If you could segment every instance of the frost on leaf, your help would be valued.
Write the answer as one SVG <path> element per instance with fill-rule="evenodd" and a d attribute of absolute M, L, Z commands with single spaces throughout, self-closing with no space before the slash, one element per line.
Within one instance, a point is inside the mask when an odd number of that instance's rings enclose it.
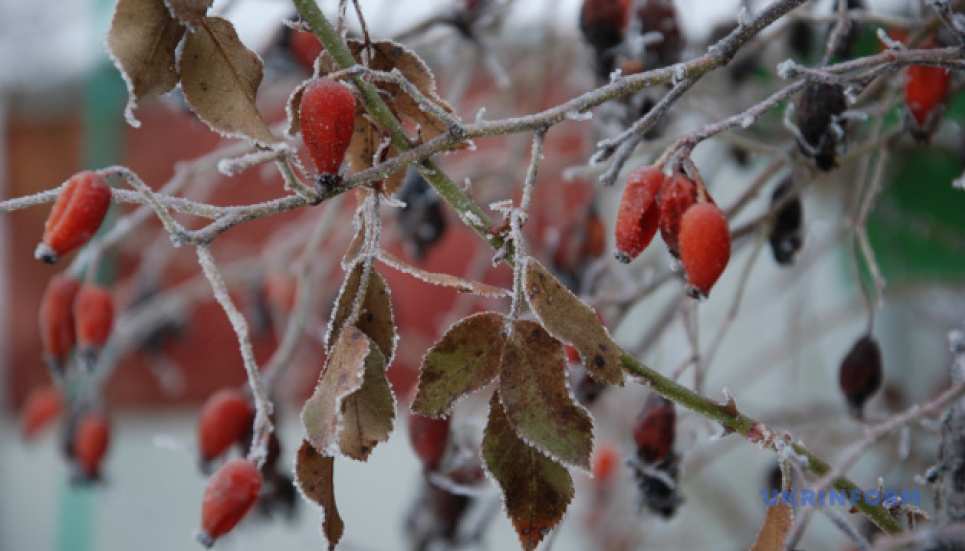
<path fill-rule="evenodd" d="M 367 48 L 363 41 L 349 40 L 348 45 L 357 63 L 373 70 L 389 73 L 395 71 L 411 83 L 425 97 L 441 110 L 455 117 L 453 108 L 436 93 L 435 77 L 417 54 L 400 44 L 390 41 L 379 41 L 370 43 Z M 449 131 L 449 123 L 431 109 L 424 106 L 396 83 L 374 79 L 370 82 L 380 91 L 380 95 L 394 114 L 399 118 L 407 120 L 420 129 L 421 141 L 428 141 Z M 373 166 L 373 155 L 379 150 L 384 134 L 360 109 L 356 116 L 355 131 L 347 157 L 351 165 L 351 172 L 356 173 Z M 318 75 L 325 75 L 341 69 L 328 52 L 322 52 L 317 61 Z M 383 192 L 390 195 L 397 190 L 404 177 L 404 170 L 389 177 L 384 184 Z M 297 90 L 289 104 L 289 113 L 297 113 Z M 388 148 L 385 158 L 391 158 L 399 153 L 393 148 Z M 295 133 L 297 127 L 293 122 L 288 132 Z M 458 144 L 454 149 L 464 148 L 467 144 Z"/>
<path fill-rule="evenodd" d="M 499 378 L 498 394 L 510 422 L 522 438 L 548 455 L 564 463 L 588 469 L 592 446 L 592 420 L 586 410 L 575 403 L 567 383 L 568 371 L 563 345 L 544 330 L 539 324 L 529 321 L 517 321 L 506 345 Z"/>
<path fill-rule="evenodd" d="M 334 461 L 333 457 L 323 455 L 317 452 L 310 442 L 303 440 L 295 458 L 295 483 L 305 498 L 321 507 L 323 516 L 322 531 L 329 544 L 329 551 L 333 550 L 340 540 L 344 531 L 344 524 L 339 514 L 335 500 L 333 479 Z"/>
<path fill-rule="evenodd" d="M 499 373 L 501 359 L 507 339 L 503 331 L 505 319 L 502 315 L 494 312 L 486 312 L 470 316 L 458 322 L 428 351 L 423 361 L 416 394 L 411 407 L 412 411 L 430 417 L 439 417 L 449 413 L 454 402 L 464 395 L 481 388 L 493 381 Z"/>
<path fill-rule="evenodd" d="M 545 328 L 558 339 L 571 344 L 579 351 L 590 376 L 598 382 L 623 386 L 622 360 L 622 352 L 612 339 L 591 308 L 581 301 L 546 270 L 543 266 L 533 259 L 527 259 L 524 271 L 524 293 L 529 304 Z"/>
<path fill-rule="evenodd" d="M 768 507 L 764 523 L 750 551 L 782 551 L 786 547 L 787 539 L 793 524 L 792 508 L 786 504 L 776 504 Z"/>
<path fill-rule="evenodd" d="M 204 19 L 208 9 L 213 4 L 213 0 L 163 0 L 165 5 L 168 9 L 171 16 L 175 18 L 185 26 L 194 29 L 204 24 Z"/>
<path fill-rule="evenodd" d="M 367 284 L 361 289 L 361 282 L 364 271 L 364 263 L 358 262 L 351 269 L 344 282 L 334 308 L 326 341 L 326 346 L 329 350 L 339 339 L 339 335 L 345 323 L 351 323 L 371 339 L 385 358 L 386 366 L 390 363 L 394 352 L 396 340 L 396 332 L 388 287 L 383 279 L 374 268 L 370 269 Z M 357 302 L 359 307 L 358 316 L 356 320 L 349 320 Z M 360 296 L 360 292 L 364 292 L 364 296 Z"/>
<path fill-rule="evenodd" d="M 487 469 L 499 484 L 503 497 L 506 511 L 516 530 L 523 548 L 528 551 L 534 550 L 547 534 L 559 523 L 573 496 L 572 480 L 566 468 L 518 438 L 495 394 L 490 403 L 490 412 L 482 443 L 482 454 Z"/>
<path fill-rule="evenodd" d="M 262 62 L 256 53 L 248 49 L 240 40 L 233 26 L 229 21 L 215 17 L 203 18 L 199 30 L 186 34 L 180 59 L 181 86 L 187 102 L 200 119 L 212 129 L 228 137 L 244 137 L 260 145 L 270 145 L 276 141 L 256 107 L 255 100 L 257 91 L 263 76 Z"/>
<path fill-rule="evenodd" d="M 178 74 L 175 66 L 176 48 L 185 32 L 185 27 L 176 21 L 161 0 L 119 0 L 116 5 L 106 40 L 107 51 L 124 78 L 128 89 L 129 98 L 124 115 L 132 126 L 138 126 L 139 122 L 133 117 L 133 111 L 140 100 L 162 95 L 173 89 L 178 81 Z"/>
<path fill-rule="evenodd" d="M 392 429 L 395 416 L 395 400 L 387 378 L 385 358 L 373 344 L 372 349 L 365 359 L 363 381 L 362 387 L 344 399 L 342 403 L 342 430 L 339 436 L 339 445 L 343 455 L 361 461 L 365 461 L 378 443 L 387 441 Z"/>
<path fill-rule="evenodd" d="M 340 451 L 338 434 L 342 429 L 342 405 L 347 397 L 361 388 L 365 379 L 366 361 L 373 349 L 367 336 L 361 331 L 353 327 L 348 327 L 341 335 L 329 355 L 313 395 L 306 401 L 301 414 L 303 426 L 307 440 L 323 455 L 336 456 Z"/>

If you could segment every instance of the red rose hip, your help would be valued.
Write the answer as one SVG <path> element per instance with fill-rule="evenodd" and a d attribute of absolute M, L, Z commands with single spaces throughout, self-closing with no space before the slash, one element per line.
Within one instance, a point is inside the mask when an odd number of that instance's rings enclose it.
<path fill-rule="evenodd" d="M 110 439 L 110 425 L 103 413 L 96 411 L 88 411 L 79 418 L 74 429 L 72 441 L 72 456 L 82 476 L 88 480 L 97 480 L 100 475 L 100 465 L 107 451 Z"/>
<path fill-rule="evenodd" d="M 72 348 L 76 342 L 75 321 L 73 309 L 74 300 L 81 285 L 76 280 L 65 274 L 57 274 L 48 282 L 40 307 L 40 331 L 44 352 L 44 357 L 54 371 L 60 373 Z"/>
<path fill-rule="evenodd" d="M 299 119 L 303 140 L 318 171 L 320 176 L 332 176 L 336 175 L 350 143 L 353 134 L 356 109 L 355 99 L 350 90 L 338 82 L 328 77 L 312 79 L 304 88 L 299 109 Z"/>
<path fill-rule="evenodd" d="M 660 462 L 672 454 L 675 437 L 675 426 L 676 418 L 673 402 L 657 394 L 652 394 L 646 401 L 635 423 L 633 430 L 634 440 L 637 446 L 637 456 L 642 460 L 649 463 Z"/>
<path fill-rule="evenodd" d="M 57 418 L 63 409 L 63 400 L 59 391 L 54 386 L 44 386 L 33 389 L 27 397 L 22 410 L 20 427 L 22 437 L 27 440 L 35 438 Z"/>
<path fill-rule="evenodd" d="M 688 284 L 688 294 L 695 296 L 707 296 L 729 262 L 731 244 L 730 233 L 726 218 L 721 210 L 716 205 L 709 203 L 699 203 L 689 208 L 681 218 L 679 233 L 680 257 L 687 276 Z"/>
<path fill-rule="evenodd" d="M 659 225 L 661 236 L 670 251 L 675 257 L 679 257 L 679 235 L 680 221 L 683 215 L 697 200 L 697 188 L 695 182 L 683 174 L 677 174 L 668 180 L 659 196 L 660 208 Z"/>
<path fill-rule="evenodd" d="M 57 262 L 60 257 L 73 251 L 86 243 L 99 229 L 109 209 L 111 198 L 111 189 L 109 184 L 96 173 L 85 171 L 74 175 L 70 178 L 58 197 L 46 222 L 42 242 L 37 246 L 35 257 L 39 260 L 52 264 Z"/>
<path fill-rule="evenodd" d="M 411 414 L 409 418 L 409 436 L 414 450 L 427 469 L 432 470 L 437 468 L 446 451 L 449 437 L 450 423 L 450 418 L 435 419 L 417 414 Z"/>
<path fill-rule="evenodd" d="M 248 400 L 243 393 L 237 390 L 228 388 L 218 390 L 210 396 L 203 406 L 198 423 L 198 448 L 201 461 L 206 463 L 220 456 L 224 453 L 250 429 L 254 419 L 254 412 Z"/>
<path fill-rule="evenodd" d="M 911 130 L 912 135 L 920 142 L 928 142 L 932 134 L 937 128 L 940 119 L 941 107 L 947 97 L 950 85 L 951 75 L 948 70 L 940 67 L 921 65 L 911 65 L 906 70 L 906 75 L 904 93 L 905 101 L 912 119 Z M 939 47 L 934 42 L 930 42 L 922 47 L 928 49 Z"/>
<path fill-rule="evenodd" d="M 652 166 L 643 166 L 632 171 L 628 177 L 618 212 L 615 229 L 616 250 L 614 255 L 620 262 L 628 263 L 641 253 L 650 243 L 657 231 L 659 219 L 659 210 L 656 204 L 657 197 L 667 178 L 659 168 Z"/>
<path fill-rule="evenodd" d="M 261 489 L 263 478 L 261 472 L 255 464 L 245 459 L 237 458 L 223 465 L 210 479 L 205 490 L 202 505 L 202 515 L 201 528 L 195 534 L 197 540 L 209 549 L 216 540 L 234 528 L 255 504 Z"/>
<path fill-rule="evenodd" d="M 80 355 L 88 366 L 92 366 L 100 350 L 106 343 L 111 334 L 114 316 L 113 296 L 105 289 L 99 286 L 91 284 L 85 284 L 80 289 L 75 299 L 73 309 Z"/>

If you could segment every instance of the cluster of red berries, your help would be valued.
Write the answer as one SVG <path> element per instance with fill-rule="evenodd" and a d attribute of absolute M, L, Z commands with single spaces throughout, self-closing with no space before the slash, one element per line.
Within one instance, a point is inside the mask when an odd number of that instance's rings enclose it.
<path fill-rule="evenodd" d="M 85 171 L 76 174 L 70 178 L 55 202 L 46 222 L 43 237 L 35 252 L 35 258 L 51 264 L 55 263 L 63 256 L 84 245 L 99 229 L 109 209 L 111 198 L 111 189 L 109 184 L 96 173 Z"/>
<path fill-rule="evenodd" d="M 67 274 L 57 274 L 48 283 L 40 308 L 40 329 L 45 358 L 55 373 L 62 373 L 69 355 L 76 344 L 79 349 L 79 359 L 87 368 L 92 367 L 100 350 L 106 343 L 112 331 L 114 314 L 114 301 L 109 291 L 92 283 L 82 284 Z"/>
<path fill-rule="evenodd" d="M 616 246 L 615 257 L 622 262 L 628 263 L 642 252 L 652 240 L 658 229 L 671 254 L 680 259 L 686 272 L 688 283 L 688 293 L 692 296 L 707 296 L 729 262 L 731 243 L 726 217 L 703 188 L 685 174 L 680 173 L 668 178 L 657 166 L 641 166 L 630 173 L 620 204 L 615 228 Z"/>

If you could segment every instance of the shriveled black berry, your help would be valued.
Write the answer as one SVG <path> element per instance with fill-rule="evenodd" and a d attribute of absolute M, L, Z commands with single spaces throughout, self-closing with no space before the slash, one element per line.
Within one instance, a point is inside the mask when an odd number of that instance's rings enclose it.
<path fill-rule="evenodd" d="M 881 350 L 876 340 L 871 335 L 865 335 L 856 342 L 842 361 L 839 373 L 839 383 L 853 415 L 860 418 L 864 404 L 881 387 L 883 375 Z"/>
<path fill-rule="evenodd" d="M 644 62 L 645 69 L 649 70 L 671 65 L 679 61 L 685 42 L 679 26 L 677 14 L 673 2 L 650 0 L 637 9 L 637 17 L 640 21 L 641 27 L 641 33 L 658 32 L 664 37 L 661 42 L 647 46 Z"/>
<path fill-rule="evenodd" d="M 801 97 L 799 104 L 797 125 L 806 144 L 799 144 L 802 153 L 813 156 L 816 166 L 823 171 L 829 171 L 837 166 L 836 155 L 836 147 L 840 138 L 837 128 L 844 131 L 844 121 L 840 121 L 838 117 L 846 110 L 846 102 L 843 88 L 839 85 L 824 83 L 814 83 L 807 87 Z"/>
<path fill-rule="evenodd" d="M 420 260 L 424 258 L 425 253 L 442 238 L 447 227 L 447 223 L 443 212 L 439 195 L 416 171 L 410 169 L 398 193 L 398 198 L 407 205 L 399 211 L 398 219 L 400 235 L 413 246 L 415 257 Z"/>
<path fill-rule="evenodd" d="M 772 252 L 776 262 L 781 265 L 789 265 L 793 262 L 793 258 L 802 245 L 803 239 L 803 208 L 801 198 L 796 192 L 792 197 L 788 197 L 793 191 L 793 182 L 789 176 L 773 192 L 771 202 L 772 207 L 783 202 L 784 204 L 777 213 L 770 231 L 769 240 Z"/>

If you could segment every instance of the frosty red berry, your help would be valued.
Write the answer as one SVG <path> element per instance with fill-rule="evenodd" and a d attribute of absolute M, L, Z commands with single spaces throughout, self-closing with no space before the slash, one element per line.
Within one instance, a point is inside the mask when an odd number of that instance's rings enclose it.
<path fill-rule="evenodd" d="M 113 324 L 114 312 L 113 296 L 105 288 L 92 284 L 85 284 L 80 288 L 75 299 L 73 309 L 80 355 L 88 365 L 92 365 L 101 348 L 105 345 L 110 336 Z"/>
<path fill-rule="evenodd" d="M 204 464 L 222 455 L 249 430 L 254 419 L 254 412 L 248 400 L 241 391 L 233 389 L 220 389 L 211 395 L 203 406 L 198 423 L 197 442 L 200 459 Z"/>
<path fill-rule="evenodd" d="M 679 237 L 680 221 L 683 215 L 697 200 L 697 190 L 696 183 L 684 174 L 676 174 L 667 181 L 659 196 L 660 208 L 659 225 L 661 236 L 673 256 L 679 257 Z"/>
<path fill-rule="evenodd" d="M 943 108 L 943 104 L 948 94 L 951 78 L 950 72 L 945 68 L 922 65 L 912 65 L 907 68 L 906 73 L 904 93 L 905 102 L 911 116 L 909 125 L 912 135 L 921 142 L 927 142 L 937 128 Z M 938 48 L 933 41 L 923 46 L 924 49 Z"/>
<path fill-rule="evenodd" d="M 841 362 L 839 373 L 839 384 L 852 414 L 860 419 L 865 402 L 878 391 L 882 382 L 882 357 L 880 348 L 876 340 L 871 335 L 866 335 L 857 340 Z"/>
<path fill-rule="evenodd" d="M 356 108 L 355 98 L 347 87 L 328 77 L 312 79 L 304 88 L 299 109 L 299 120 L 303 141 L 320 176 L 332 176 L 336 175 L 348 148 L 353 133 Z"/>
<path fill-rule="evenodd" d="M 111 192 L 109 184 L 101 177 L 93 172 L 85 171 L 74 175 L 68 181 L 58 197 L 46 222 L 43 240 L 36 248 L 35 257 L 39 260 L 53 264 L 62 256 L 69 253 L 83 245 L 94 235 L 101 225 L 110 206 Z"/>
<path fill-rule="evenodd" d="M 684 214 L 680 221 L 679 237 L 680 257 L 687 275 L 688 293 L 694 296 L 707 296 L 729 262 L 731 244 L 730 233 L 726 218 L 721 210 L 712 203 L 705 202 L 693 205 Z"/>
<path fill-rule="evenodd" d="M 427 469 L 432 470 L 437 468 L 446 451 L 449 437 L 450 423 L 450 418 L 435 419 L 417 414 L 411 414 L 409 418 L 409 434 L 412 445 L 417 455 Z"/>
<path fill-rule="evenodd" d="M 100 465 L 107 451 L 110 439 L 110 426 L 106 417 L 102 412 L 91 410 L 82 414 L 76 422 L 73 432 L 71 450 L 73 459 L 82 479 L 87 480 L 96 480 L 100 478 Z"/>
<path fill-rule="evenodd" d="M 74 300 L 80 286 L 76 280 L 65 274 L 57 274 L 48 282 L 40 307 L 40 331 L 44 352 L 45 359 L 55 372 L 62 371 L 67 358 L 76 342 L 75 323 L 73 309 Z"/>
<path fill-rule="evenodd" d="M 637 446 L 637 456 L 642 460 L 649 463 L 659 462 L 670 456 L 674 446 L 676 417 L 673 402 L 659 395 L 652 394 L 645 403 L 634 425 L 633 432 L 634 440 Z"/>
<path fill-rule="evenodd" d="M 216 540 L 235 527 L 254 505 L 260 492 L 263 480 L 260 470 L 250 461 L 238 458 L 226 463 L 212 476 L 206 487 L 203 498 L 201 528 L 196 533 L 196 540 L 209 549 Z"/>
<path fill-rule="evenodd" d="M 666 180 L 665 174 L 656 166 L 642 166 L 631 172 L 628 178 L 620 204 L 615 227 L 616 246 L 615 257 L 622 262 L 628 263 L 642 252 L 653 238 L 657 230 L 659 218 L 659 211 L 655 203 L 661 188 Z"/>
<path fill-rule="evenodd" d="M 21 412 L 20 427 L 22 437 L 27 440 L 35 438 L 59 416 L 63 408 L 63 401 L 60 391 L 52 386 L 41 386 L 33 389 L 28 395 Z"/>

